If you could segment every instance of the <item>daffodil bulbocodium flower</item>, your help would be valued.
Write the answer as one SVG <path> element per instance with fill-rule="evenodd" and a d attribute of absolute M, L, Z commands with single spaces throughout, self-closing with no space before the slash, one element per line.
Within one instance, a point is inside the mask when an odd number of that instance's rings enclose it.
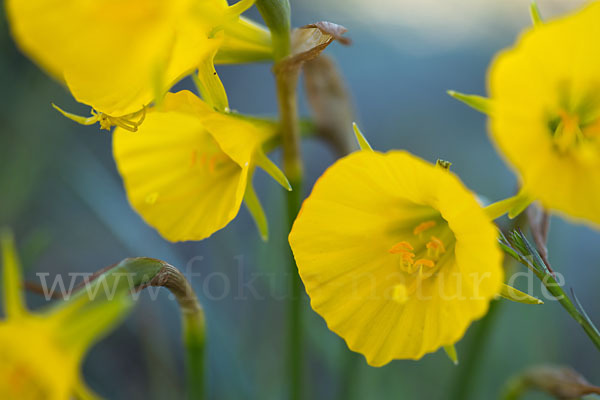
<path fill-rule="evenodd" d="M 600 19 L 600 2 L 593 2 L 586 7 L 572 14 L 546 22 L 539 21 L 536 14 L 535 25 L 523 33 L 514 46 L 501 52 L 493 61 L 488 72 L 489 99 L 450 92 L 454 96 L 489 116 L 489 131 L 498 149 L 520 176 L 524 190 L 534 199 L 540 200 L 544 207 L 580 221 L 591 223 L 597 227 L 600 222 L 600 106 L 600 29 L 598 23 Z"/>
<path fill-rule="evenodd" d="M 278 132 L 277 124 L 249 119 L 230 113 L 220 113 L 189 91 L 167 94 L 161 107 L 149 110 L 144 123 L 137 132 L 129 132 L 119 128 L 114 131 L 113 154 L 119 171 L 123 179 L 129 201 L 134 209 L 165 238 L 171 241 L 201 240 L 227 225 L 237 214 L 243 199 L 253 215 L 263 236 L 267 236 L 266 220 L 251 183 L 256 166 L 260 166 L 289 190 L 289 184 L 281 171 L 268 159 L 263 151 L 265 144 L 276 137 Z"/>
<path fill-rule="evenodd" d="M 200 78 L 216 79 L 212 60 L 221 46 L 225 46 L 227 53 L 222 57 L 225 62 L 244 61 L 244 57 L 267 57 L 270 50 L 270 35 L 262 27 L 240 18 L 240 14 L 253 4 L 253 0 L 242 0 L 230 7 L 225 0 L 27 0 L 6 0 L 7 13 L 15 40 L 22 50 L 53 76 L 67 85 L 76 100 L 92 107 L 92 116 L 86 119 L 63 113 L 79 122 L 87 124 L 98 122 L 104 130 L 116 125 L 133 130 L 143 121 L 143 108 L 168 91 L 176 82 L 198 69 Z"/>
<path fill-rule="evenodd" d="M 499 293 L 503 279 L 502 256 L 497 244 L 497 230 L 472 194 L 453 173 L 440 165 L 434 166 L 404 151 L 378 152 L 363 149 L 338 161 L 323 174 L 304 203 L 291 231 L 289 239 L 299 271 L 314 310 L 324 318 L 330 329 L 342 337 L 352 350 L 363 354 L 371 366 L 381 366 L 395 359 L 417 359 L 442 347 L 449 348 L 463 336 L 470 323 L 486 314 L 491 299 Z"/>
<path fill-rule="evenodd" d="M 117 324 L 130 311 L 131 301 L 126 298 L 116 299 L 110 302 L 104 302 L 101 307 L 90 307 L 84 296 L 72 301 L 63 301 L 41 312 L 30 313 L 26 308 L 22 290 L 21 271 L 12 238 L 7 232 L 0 232 L 0 241 L 3 259 L 2 282 L 3 291 L 2 296 L 5 319 L 0 320 L 0 398 L 8 400 L 69 400 L 75 398 L 87 400 L 98 399 L 84 384 L 80 374 L 80 366 L 89 348 L 99 340 Z"/>

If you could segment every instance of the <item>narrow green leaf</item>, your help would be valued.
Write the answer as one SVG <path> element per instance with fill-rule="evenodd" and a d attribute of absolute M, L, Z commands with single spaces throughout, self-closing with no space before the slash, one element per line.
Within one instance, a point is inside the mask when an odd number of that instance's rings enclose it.
<path fill-rule="evenodd" d="M 477 95 L 470 95 L 457 92 L 452 90 L 448 90 L 447 94 L 464 103 L 474 109 L 487 115 L 490 115 L 492 111 L 491 100 L 485 97 Z"/>
<path fill-rule="evenodd" d="M 545 303 L 541 300 L 527 294 L 515 288 L 505 284 L 503 284 L 500 291 L 499 295 L 504 298 L 512 301 L 521 303 L 526 304 L 543 304 Z"/>
<path fill-rule="evenodd" d="M 536 1 L 534 0 L 530 3 L 530 14 L 533 25 L 537 27 L 542 25 L 543 21 Z"/>
<path fill-rule="evenodd" d="M 363 134 L 360 130 L 357 124 L 354 121 L 353 125 L 353 129 L 358 142 L 359 146 L 361 150 L 373 150 L 371 146 Z"/>
<path fill-rule="evenodd" d="M 449 346 L 444 346 L 444 348 L 445 352 L 448 357 L 453 363 L 454 365 L 458 365 L 459 361 L 458 360 L 458 355 L 456 349 L 454 345 L 447 345 Z"/>

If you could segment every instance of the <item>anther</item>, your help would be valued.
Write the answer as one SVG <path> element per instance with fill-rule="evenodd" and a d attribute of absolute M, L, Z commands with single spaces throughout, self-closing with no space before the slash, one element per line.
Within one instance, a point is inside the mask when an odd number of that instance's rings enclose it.
<path fill-rule="evenodd" d="M 442 241 L 438 238 L 432 235 L 430 241 L 426 244 L 427 252 L 428 256 L 436 258 L 439 257 L 440 254 L 446 252 L 445 247 Z"/>
<path fill-rule="evenodd" d="M 426 221 L 421 223 L 414 228 L 413 233 L 415 235 L 419 235 L 429 229 L 435 226 L 437 222 L 430 220 L 432 221 Z"/>
<path fill-rule="evenodd" d="M 409 243 L 405 241 L 401 241 L 393 246 L 389 251 L 389 253 L 394 254 L 402 253 L 408 251 L 412 251 L 414 250 L 413 246 Z"/>
<path fill-rule="evenodd" d="M 432 268 L 435 266 L 435 262 L 431 260 L 427 259 L 419 259 L 414 262 L 415 267 L 424 266 L 431 268 Z"/>

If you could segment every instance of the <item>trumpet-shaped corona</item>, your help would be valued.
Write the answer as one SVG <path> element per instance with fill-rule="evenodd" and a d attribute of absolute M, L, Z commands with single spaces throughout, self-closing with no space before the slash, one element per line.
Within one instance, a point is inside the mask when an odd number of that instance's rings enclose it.
<path fill-rule="evenodd" d="M 500 292 L 503 276 L 500 251 L 497 246 L 496 229 L 474 197 L 450 171 L 427 163 L 405 152 L 393 151 L 386 154 L 365 150 L 347 156 L 331 166 L 317 182 L 301 209 L 289 237 L 300 275 L 310 296 L 313 309 L 323 317 L 330 328 L 345 340 L 350 349 L 363 354 L 370 365 L 381 366 L 394 359 L 417 359 L 444 346 L 452 345 L 461 338 L 471 322 L 485 314 L 491 299 Z"/>
<path fill-rule="evenodd" d="M 489 125 L 492 137 L 503 154 L 519 173 L 525 188 L 533 198 L 539 199 L 545 207 L 578 219 L 600 225 L 600 97 L 598 89 L 600 85 L 600 33 L 597 22 L 600 18 L 600 3 L 594 1 L 584 9 L 565 17 L 536 25 L 523 34 L 514 47 L 504 51 L 497 56 L 489 69 L 490 119 Z"/>
<path fill-rule="evenodd" d="M 251 186 L 251 178 L 256 166 L 272 165 L 263 153 L 263 144 L 277 134 L 277 125 L 245 120 L 238 116 L 218 112 L 190 92 L 183 91 L 176 93 L 168 93 L 161 107 L 149 110 L 145 122 L 135 134 L 121 128 L 115 129 L 113 147 L 114 157 L 124 182 L 130 204 L 144 219 L 167 239 L 173 241 L 201 240 L 227 225 L 237 214 L 243 199 L 261 208 Z M 279 181 L 285 184 L 285 178 L 281 173 Z"/>

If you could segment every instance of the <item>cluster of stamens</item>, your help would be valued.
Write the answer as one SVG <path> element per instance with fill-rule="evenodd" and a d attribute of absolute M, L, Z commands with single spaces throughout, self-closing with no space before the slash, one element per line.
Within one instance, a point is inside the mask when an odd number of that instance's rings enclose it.
<path fill-rule="evenodd" d="M 600 119 L 595 119 L 588 121 L 583 117 L 576 113 L 571 113 L 564 110 L 559 110 L 557 123 L 552 132 L 556 149 L 561 153 L 567 153 L 577 148 L 579 154 L 585 157 L 585 153 L 594 149 L 589 146 L 595 143 L 600 136 Z"/>
<path fill-rule="evenodd" d="M 419 284 L 425 279 L 433 275 L 436 268 L 436 263 L 442 254 L 446 252 L 445 246 L 441 239 L 431 234 L 425 246 L 426 252 L 426 257 L 417 258 L 413 245 L 407 241 L 401 241 L 390 248 L 389 253 L 394 254 L 399 256 L 399 266 L 400 270 L 414 277 L 413 283 L 409 286 L 403 283 L 394 286 L 392 293 L 392 298 L 399 303 L 404 303 L 416 289 Z M 413 234 L 421 241 L 425 239 L 426 232 L 435 226 L 436 222 L 432 220 L 418 224 L 413 230 Z"/>

